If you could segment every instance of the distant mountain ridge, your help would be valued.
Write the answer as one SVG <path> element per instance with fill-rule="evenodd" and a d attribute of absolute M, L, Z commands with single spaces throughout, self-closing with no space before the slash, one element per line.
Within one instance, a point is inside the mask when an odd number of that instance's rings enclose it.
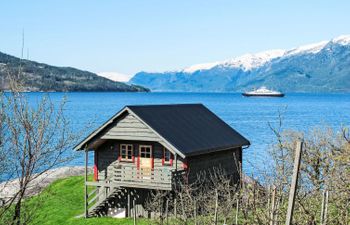
<path fill-rule="evenodd" d="M 32 61 L 28 60 L 22 60 L 16 57 L 0 52 L 0 90 L 9 90 L 8 74 L 17 75 L 21 64 L 22 72 L 20 78 L 24 86 L 25 91 L 104 91 L 127 92 L 142 92 L 149 91 L 149 89 L 136 85 L 130 85 L 120 82 L 116 82 L 97 75 L 97 74 L 69 67 L 58 67 Z"/>
<path fill-rule="evenodd" d="M 265 86 L 286 92 L 350 92 L 350 35 L 344 35 L 328 41 L 325 41 L 288 50 L 273 50 L 252 54 L 246 54 L 242 56 L 219 62 L 199 64 L 180 70 L 176 71 L 152 73 L 142 72 L 135 74 L 129 83 L 146 86 L 153 91 L 165 91 L 214 92 L 240 92 L 254 87 Z"/>

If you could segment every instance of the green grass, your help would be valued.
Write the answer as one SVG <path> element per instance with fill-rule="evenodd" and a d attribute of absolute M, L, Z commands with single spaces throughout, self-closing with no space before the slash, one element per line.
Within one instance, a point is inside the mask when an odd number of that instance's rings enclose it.
<path fill-rule="evenodd" d="M 133 224 L 133 219 L 120 219 L 104 217 L 102 218 L 75 218 L 75 216 L 82 214 L 84 211 L 84 179 L 80 176 L 76 177 L 71 177 L 55 181 L 39 195 L 28 200 L 28 206 L 32 208 L 34 211 L 33 219 L 30 224 L 53 225 L 63 224 L 68 225 L 78 225 L 82 224 L 87 225 L 118 225 Z M 152 221 L 147 219 L 138 219 L 136 224 L 152 224 Z"/>

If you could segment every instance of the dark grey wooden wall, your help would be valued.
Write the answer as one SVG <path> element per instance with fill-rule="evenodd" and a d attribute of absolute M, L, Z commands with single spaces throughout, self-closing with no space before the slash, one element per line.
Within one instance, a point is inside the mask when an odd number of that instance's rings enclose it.
<path fill-rule="evenodd" d="M 188 181 L 191 183 L 196 181 L 198 173 L 205 171 L 207 175 L 214 170 L 218 170 L 219 169 L 223 171 L 226 175 L 231 176 L 234 182 L 239 182 L 240 176 L 240 165 L 238 165 L 242 163 L 242 148 L 236 148 L 223 151 L 207 154 L 191 157 L 187 159 L 189 168 Z"/>

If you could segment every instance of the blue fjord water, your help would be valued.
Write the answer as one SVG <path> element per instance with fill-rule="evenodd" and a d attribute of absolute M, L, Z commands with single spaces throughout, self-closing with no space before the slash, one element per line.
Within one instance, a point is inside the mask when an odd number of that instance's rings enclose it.
<path fill-rule="evenodd" d="M 65 112 L 74 130 L 81 130 L 88 123 L 94 122 L 92 126 L 89 130 L 92 131 L 112 116 L 126 105 L 143 104 L 199 103 L 203 104 L 215 113 L 227 123 L 251 141 L 251 146 L 244 150 L 243 159 L 243 169 L 247 174 L 258 173 L 257 168 L 261 168 L 269 162 L 268 150 L 275 141 L 274 136 L 267 123 L 277 124 L 278 120 L 279 110 L 283 114 L 283 128 L 304 131 L 319 126 L 328 126 L 338 129 L 342 126 L 350 126 L 350 94 L 288 94 L 283 98 L 251 98 L 243 97 L 237 93 L 98 93 L 94 92 L 88 93 L 83 93 L 75 92 L 73 93 L 51 93 L 49 94 L 52 101 L 58 104 L 64 95 L 67 97 L 68 101 L 65 107 Z M 84 165 L 84 160 L 83 153 L 80 153 L 69 165 Z M 28 93 L 29 97 L 34 102 L 42 96 L 42 93 Z"/>

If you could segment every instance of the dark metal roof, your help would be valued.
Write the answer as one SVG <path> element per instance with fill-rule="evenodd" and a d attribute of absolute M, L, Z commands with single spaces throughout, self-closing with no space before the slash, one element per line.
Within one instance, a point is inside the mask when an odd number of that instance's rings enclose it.
<path fill-rule="evenodd" d="M 250 145 L 250 142 L 222 120 L 202 104 L 176 104 L 174 105 L 153 105 L 131 106 L 127 106 L 130 110 L 146 123 L 154 130 L 182 153 L 186 156 L 191 156 L 200 154 L 204 154 L 209 152 L 218 151 L 230 148 Z"/>

